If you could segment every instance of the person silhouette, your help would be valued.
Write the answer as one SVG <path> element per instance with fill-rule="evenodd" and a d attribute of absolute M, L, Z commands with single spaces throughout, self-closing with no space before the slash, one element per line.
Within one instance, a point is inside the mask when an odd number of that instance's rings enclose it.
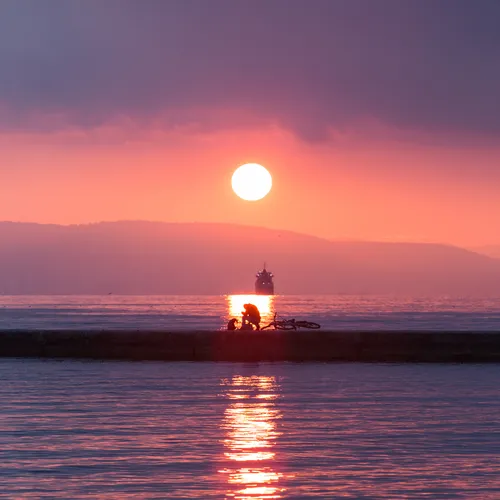
<path fill-rule="evenodd" d="M 242 311 L 242 329 L 245 324 L 254 325 L 256 330 L 260 330 L 260 326 L 261 316 L 259 310 L 254 304 L 248 303 L 244 305 L 244 311 Z"/>
<path fill-rule="evenodd" d="M 236 323 L 239 321 L 235 318 L 233 318 L 229 320 L 227 326 L 227 330 L 236 330 Z"/>

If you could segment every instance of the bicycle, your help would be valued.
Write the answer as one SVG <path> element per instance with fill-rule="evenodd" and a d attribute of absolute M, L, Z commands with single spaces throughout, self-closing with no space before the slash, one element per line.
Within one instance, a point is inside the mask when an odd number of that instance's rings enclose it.
<path fill-rule="evenodd" d="M 314 322 L 291 319 L 287 319 L 277 320 L 277 313 L 275 313 L 273 320 L 268 324 L 262 327 L 261 330 L 264 330 L 273 327 L 277 330 L 296 330 L 300 328 L 316 329 L 320 329 L 320 324 Z"/>

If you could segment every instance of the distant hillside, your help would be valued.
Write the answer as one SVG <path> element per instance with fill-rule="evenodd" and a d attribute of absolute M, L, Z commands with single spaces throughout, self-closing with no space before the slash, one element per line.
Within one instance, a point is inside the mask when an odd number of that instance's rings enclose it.
<path fill-rule="evenodd" d="M 2 222 L 0 226 L 0 294 L 107 294 L 217 294 L 252 292 L 255 273 L 265 261 L 276 276 L 276 292 L 291 294 L 328 293 L 386 293 L 406 295 L 483 295 L 500 296 L 500 261 L 463 249 L 441 245 L 403 243 L 335 242 L 291 232 L 228 224 L 181 224 L 142 222 L 123 222 L 65 226 Z"/>
<path fill-rule="evenodd" d="M 472 249 L 472 251 L 494 258 L 500 259 L 500 244 L 499 246 L 495 245 L 491 245 L 489 246 L 485 246 Z"/>

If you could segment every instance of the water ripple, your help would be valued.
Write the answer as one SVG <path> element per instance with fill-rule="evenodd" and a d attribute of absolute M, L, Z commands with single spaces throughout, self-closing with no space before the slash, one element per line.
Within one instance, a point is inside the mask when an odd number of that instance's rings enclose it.
<path fill-rule="evenodd" d="M 296 364 L 148 363 L 16 360 L 0 360 L 0 417 L 0 498 L 140 498 L 216 498 L 239 499 L 346 498 L 359 499 L 444 498 L 497 500 L 500 496 L 500 372 L 496 366 L 470 365 Z"/>
<path fill-rule="evenodd" d="M 338 295 L 316 296 L 265 296 L 239 295 L 217 296 L 0 296 L 0 329 L 91 329 L 178 330 L 201 329 L 213 330 L 224 328 L 231 317 L 240 317 L 244 303 L 249 301 L 257 304 L 262 313 L 262 324 L 269 322 L 275 311 L 285 317 L 319 322 L 323 328 L 338 330 L 459 330 L 487 331 L 500 330 L 500 299 L 451 298 L 447 297 L 427 299 L 421 298 L 397 298 L 385 296 L 350 296 Z"/>

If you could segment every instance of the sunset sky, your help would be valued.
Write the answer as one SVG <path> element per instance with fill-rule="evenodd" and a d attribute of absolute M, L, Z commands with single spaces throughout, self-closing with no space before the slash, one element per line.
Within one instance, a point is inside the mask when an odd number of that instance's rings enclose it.
<path fill-rule="evenodd" d="M 298 231 L 334 239 L 441 242 L 470 247 L 500 243 L 500 1 L 494 0 L 3 0 L 0 4 L 0 219 L 64 224 L 125 219 L 244 223 Z M 244 202 L 231 191 L 231 175 L 239 164 L 259 162 L 272 172 L 274 185 L 270 195 L 258 202 Z"/>

